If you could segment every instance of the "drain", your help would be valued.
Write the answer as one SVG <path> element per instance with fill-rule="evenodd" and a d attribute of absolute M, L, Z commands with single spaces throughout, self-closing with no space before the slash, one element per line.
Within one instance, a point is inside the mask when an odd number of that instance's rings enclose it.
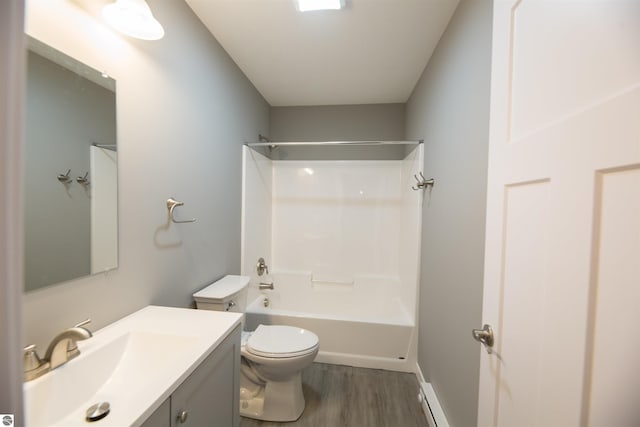
<path fill-rule="evenodd" d="M 87 409 L 86 414 L 86 421 L 93 422 L 98 421 L 104 418 L 109 414 L 110 410 L 110 404 L 107 402 L 100 402 L 93 405 Z"/>

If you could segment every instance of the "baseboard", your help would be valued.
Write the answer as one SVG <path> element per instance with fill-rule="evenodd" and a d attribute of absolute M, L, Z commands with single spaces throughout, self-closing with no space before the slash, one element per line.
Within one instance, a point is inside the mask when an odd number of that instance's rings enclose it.
<path fill-rule="evenodd" d="M 417 364 L 416 373 L 420 386 L 418 396 L 420 402 L 424 413 L 425 413 L 429 427 L 449 427 L 449 424 L 435 393 L 431 383 L 426 382 L 422 373 L 418 365 Z"/>

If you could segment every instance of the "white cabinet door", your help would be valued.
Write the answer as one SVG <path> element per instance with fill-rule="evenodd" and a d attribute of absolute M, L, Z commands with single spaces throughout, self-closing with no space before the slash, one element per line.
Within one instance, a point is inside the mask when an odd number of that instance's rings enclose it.
<path fill-rule="evenodd" d="M 494 354 L 482 351 L 478 422 L 480 426 L 512 427 L 539 426 L 608 426 L 623 427 L 640 425 L 640 335 L 636 329 L 640 322 L 640 62 L 640 0 L 494 0 L 491 112 L 487 225 L 483 319 L 495 332 Z"/>

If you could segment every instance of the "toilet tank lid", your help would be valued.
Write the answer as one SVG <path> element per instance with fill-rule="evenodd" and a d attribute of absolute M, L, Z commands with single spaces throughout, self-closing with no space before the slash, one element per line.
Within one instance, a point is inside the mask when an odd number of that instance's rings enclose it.
<path fill-rule="evenodd" d="M 245 288 L 249 283 L 250 277 L 246 276 L 232 275 L 227 275 L 197 292 L 193 296 L 196 301 L 201 302 L 220 302 L 236 294 Z"/>

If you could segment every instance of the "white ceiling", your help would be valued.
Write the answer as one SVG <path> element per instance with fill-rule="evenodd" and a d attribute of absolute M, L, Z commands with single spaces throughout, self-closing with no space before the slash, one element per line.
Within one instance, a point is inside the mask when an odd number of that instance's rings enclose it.
<path fill-rule="evenodd" d="M 331 105 L 385 103 L 402 103 L 406 102 L 457 5 L 459 0 L 349 0 L 346 9 L 336 11 L 296 12 L 293 0 L 185 0 L 268 102 L 273 106 Z"/>

